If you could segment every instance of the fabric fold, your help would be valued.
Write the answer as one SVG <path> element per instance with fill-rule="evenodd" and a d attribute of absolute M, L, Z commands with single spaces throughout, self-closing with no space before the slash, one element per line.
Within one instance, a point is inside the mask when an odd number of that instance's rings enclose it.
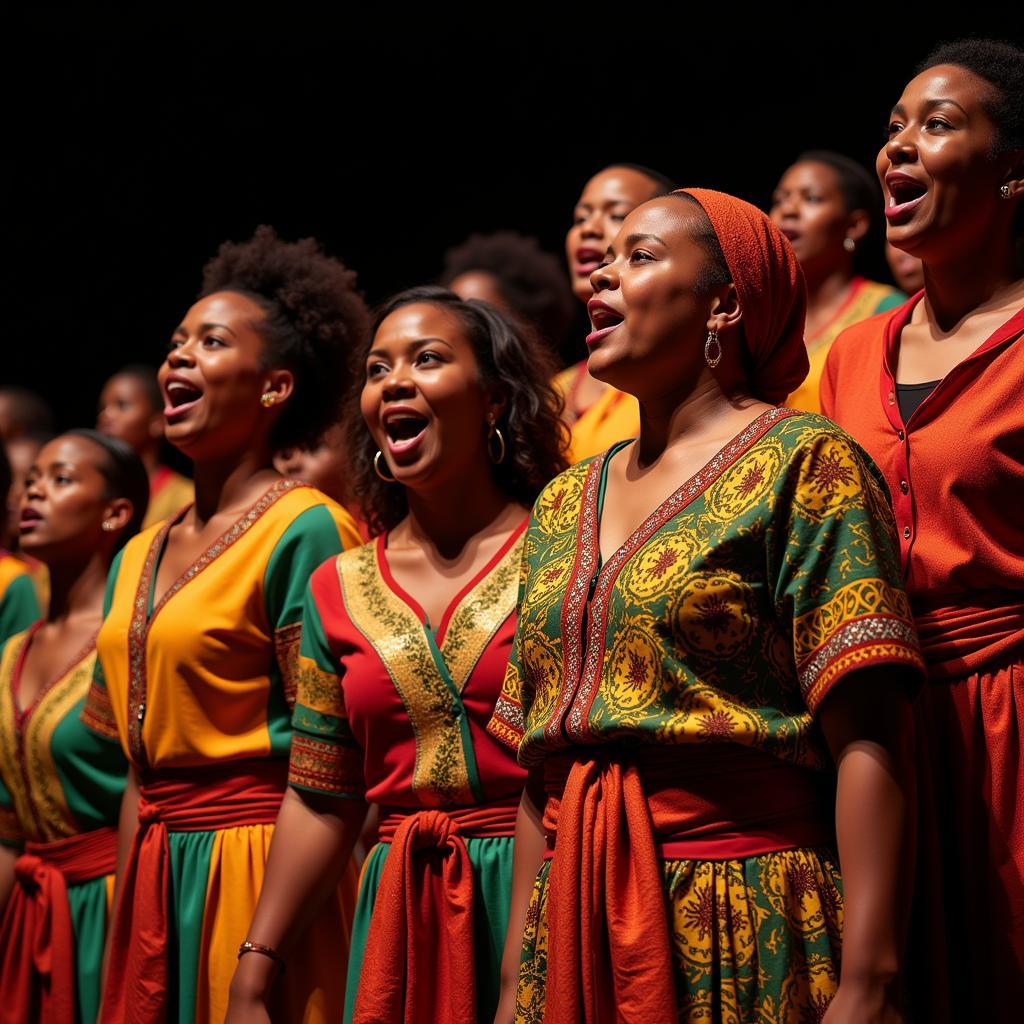
<path fill-rule="evenodd" d="M 221 767 L 147 773 L 141 778 L 139 817 L 114 916 L 109 965 L 100 1020 L 112 1024 L 152 1024 L 166 1020 L 168 1008 L 168 957 L 170 871 L 168 831 L 202 831 L 274 823 L 285 788 L 286 766 L 285 762 L 234 762 Z"/>
<path fill-rule="evenodd" d="M 74 939 L 67 887 L 110 874 L 115 870 L 117 833 L 110 827 L 46 843 L 28 843 L 15 865 L 15 885 L 0 927 L 0 1024 L 22 1024 L 29 1019 L 44 1024 L 75 1024 Z"/>
<path fill-rule="evenodd" d="M 373 917 L 370 924 L 353 1020 L 357 1024 L 460 1024 L 477 1019 L 474 938 L 474 879 L 465 838 L 513 834 L 518 801 L 509 799 L 471 807 L 417 811 L 390 810 L 382 815 L 381 838 L 392 845 L 381 875 Z"/>

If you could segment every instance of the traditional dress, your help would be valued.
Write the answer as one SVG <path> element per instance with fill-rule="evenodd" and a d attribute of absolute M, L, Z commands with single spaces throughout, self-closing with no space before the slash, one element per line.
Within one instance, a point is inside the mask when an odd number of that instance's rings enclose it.
<path fill-rule="evenodd" d="M 524 937 L 517 1005 L 517 1021 L 611 1021 L 615 1007 L 629 1020 L 794 1022 L 820 1019 L 837 988 L 843 905 L 830 808 L 835 776 L 814 715 L 828 692 L 850 672 L 869 665 L 919 670 L 920 656 L 900 580 L 890 512 L 878 473 L 853 442 L 822 417 L 775 408 L 764 413 L 662 504 L 603 565 L 598 542 L 607 461 L 623 446 L 560 474 L 540 495 L 528 528 L 515 648 L 489 730 L 518 750 L 520 763 L 543 772 L 548 798 L 543 818 L 551 852 L 536 881 Z"/>
<path fill-rule="evenodd" d="M 904 422 L 895 378 L 900 334 L 920 297 L 894 311 L 859 324 L 842 335 L 830 355 L 822 383 L 823 410 L 852 434 L 878 462 L 893 496 L 902 564 L 930 677 L 915 706 L 918 726 L 920 940 L 910 942 L 911 956 L 920 961 L 919 990 L 929 1020 L 1015 1020 L 1024 997 L 1024 743 L 1024 522 L 1019 494 L 1024 493 L 1024 413 L 1020 404 L 1024 377 L 1024 310 L 1013 316 L 942 379 Z"/>
<path fill-rule="evenodd" d="M 302 653 L 289 782 L 298 789 L 370 801 L 381 806 L 381 839 L 364 864 L 350 960 L 345 1020 L 434 1024 L 492 1020 L 497 1004 L 500 963 L 508 917 L 514 823 L 525 774 L 506 749 L 485 731 L 502 683 L 513 639 L 524 523 L 455 598 L 435 628 L 418 604 L 394 579 L 387 564 L 387 535 L 324 564 L 312 578 L 303 618 Z"/>
<path fill-rule="evenodd" d="M 157 570 L 168 533 L 180 515 L 131 539 L 113 565 L 108 588 L 108 611 L 97 640 L 98 664 L 83 719 L 101 734 L 118 738 L 140 779 L 139 823 L 115 919 L 102 1019 L 116 1023 L 167 1020 L 202 1024 L 223 1019 L 239 943 L 245 938 L 259 894 L 277 812 L 285 787 L 298 654 L 302 596 L 314 566 L 359 539 L 349 516 L 318 491 L 294 481 L 278 481 L 162 595 L 154 593 Z M 349 926 L 340 904 L 328 906 L 294 953 L 279 988 L 288 1005 L 277 1009 L 280 1019 L 298 1022 L 335 1020 L 341 1011 Z"/>
<path fill-rule="evenodd" d="M 150 480 L 150 496 L 146 515 L 141 528 L 145 529 L 161 522 L 179 511 L 194 500 L 194 485 L 189 479 L 165 466 L 160 466 Z"/>
<path fill-rule="evenodd" d="M 26 564 L 11 554 L 0 549 L 0 645 L 11 636 L 25 629 L 40 617 L 40 605 L 35 584 Z"/>
<path fill-rule="evenodd" d="M 581 412 L 571 425 L 571 441 L 568 456 L 570 462 L 577 462 L 605 451 L 619 441 L 636 437 L 639 432 L 639 408 L 636 399 L 609 386 L 594 404 Z M 585 360 L 557 374 L 553 383 L 562 395 L 567 407 L 571 410 L 575 408 L 574 396 L 582 380 L 587 374 L 587 361 Z"/>
<path fill-rule="evenodd" d="M 906 301 L 907 295 L 895 288 L 857 276 L 851 280 L 845 299 L 831 319 L 813 334 L 805 336 L 811 370 L 803 382 L 787 399 L 786 405 L 807 412 L 822 412 L 819 396 L 820 381 L 829 351 L 839 334 L 848 327 L 881 312 L 893 309 Z"/>
<path fill-rule="evenodd" d="M 94 734 L 79 721 L 93 675 L 95 648 L 93 641 L 25 707 L 19 697 L 21 670 L 39 623 L 9 639 L 0 652 L 0 842 L 20 849 L 15 886 L 0 923 L 0 1023 L 15 1024 L 36 1021 L 48 1024 L 92 1024 L 98 1011 L 102 952 L 116 860 L 116 825 L 128 767 L 119 744 Z"/>

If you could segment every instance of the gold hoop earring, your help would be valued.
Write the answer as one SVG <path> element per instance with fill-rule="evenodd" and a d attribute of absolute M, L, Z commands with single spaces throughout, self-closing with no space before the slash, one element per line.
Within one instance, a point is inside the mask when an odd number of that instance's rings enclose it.
<path fill-rule="evenodd" d="M 266 392 L 261 395 L 260 400 L 261 405 L 265 408 L 269 408 L 275 404 L 277 400 L 276 396 L 270 392 Z"/>
<path fill-rule="evenodd" d="M 395 479 L 393 475 L 386 475 L 380 468 L 380 461 L 383 455 L 382 451 L 378 450 L 375 455 L 373 461 L 373 467 L 376 475 L 383 481 L 387 483 L 395 482 Z"/>
<path fill-rule="evenodd" d="M 487 445 L 488 455 L 492 463 L 497 465 L 502 463 L 506 459 L 507 449 L 506 444 L 500 429 L 496 427 L 492 420 L 489 424 L 490 427 L 487 439 Z M 496 439 L 499 448 L 496 455 L 492 443 Z"/>
<path fill-rule="evenodd" d="M 709 330 L 706 339 L 704 353 L 706 362 L 709 368 L 715 369 L 721 360 L 723 352 L 721 344 L 718 339 L 718 330 Z M 712 346 L 714 346 L 715 351 L 712 355 Z"/>

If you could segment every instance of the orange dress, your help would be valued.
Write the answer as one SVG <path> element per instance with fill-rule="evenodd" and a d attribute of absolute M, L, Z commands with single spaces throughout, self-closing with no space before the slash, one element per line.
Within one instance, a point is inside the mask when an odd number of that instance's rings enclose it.
<path fill-rule="evenodd" d="M 635 437 L 639 434 L 639 408 L 637 400 L 632 396 L 608 387 L 596 402 L 580 414 L 571 425 L 571 443 L 568 457 L 571 464 L 604 452 L 620 441 Z M 553 382 L 568 406 L 573 404 L 572 397 L 581 379 L 587 373 L 585 360 L 568 368 L 557 375 Z"/>
<path fill-rule="evenodd" d="M 1017 1019 L 1024 982 L 1024 806 L 1019 794 L 1024 771 L 1024 523 L 1019 496 L 1024 493 L 1024 409 L 1020 403 L 1024 371 L 1024 310 L 1019 311 L 943 378 L 905 423 L 901 417 L 894 376 L 900 335 L 919 297 L 850 328 L 833 345 L 822 381 L 822 408 L 866 449 L 885 475 L 892 496 L 906 582 L 931 680 L 917 700 L 920 830 L 918 874 L 922 941 L 910 942 L 911 958 L 928 957 L 919 974 L 927 1021 Z"/>

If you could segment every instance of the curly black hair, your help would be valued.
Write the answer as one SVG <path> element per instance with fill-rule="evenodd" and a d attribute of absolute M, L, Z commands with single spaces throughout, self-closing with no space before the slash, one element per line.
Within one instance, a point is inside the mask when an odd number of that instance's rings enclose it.
<path fill-rule="evenodd" d="M 356 274 L 323 252 L 317 240 L 308 238 L 293 242 L 282 241 L 273 228 L 262 224 L 247 243 L 224 242 L 204 269 L 200 298 L 224 290 L 243 294 L 261 306 L 267 316 L 260 329 L 266 345 L 266 366 L 288 368 L 294 375 L 294 392 L 276 423 L 271 441 L 274 450 L 295 446 L 312 446 L 327 428 L 339 418 L 340 399 L 351 380 L 351 356 L 365 336 L 368 314 L 364 301 L 356 289 Z"/>
<path fill-rule="evenodd" d="M 89 428 L 76 428 L 67 431 L 62 435 L 86 439 L 101 449 L 104 457 L 99 469 L 107 485 L 106 492 L 107 498 L 127 498 L 132 506 L 132 516 L 128 524 L 118 535 L 113 552 L 119 551 L 141 527 L 147 511 L 150 492 L 148 474 L 139 456 L 126 442 L 106 436 Z"/>
<path fill-rule="evenodd" d="M 524 330 L 489 304 L 478 300 L 463 301 L 451 291 L 437 286 L 421 286 L 398 293 L 376 312 L 366 351 L 384 320 L 397 310 L 410 304 L 429 303 L 451 312 L 461 320 L 476 357 L 481 382 L 502 389 L 508 401 L 498 425 L 506 441 L 507 457 L 493 468 L 497 483 L 509 497 L 530 508 L 544 486 L 567 466 L 568 433 L 561 420 L 562 400 L 550 383 L 556 370 L 553 357 L 532 331 Z M 362 381 L 352 387 L 346 407 L 345 425 L 346 443 L 351 454 L 352 485 L 372 534 L 393 528 L 409 511 L 403 486 L 382 481 L 374 471 L 373 461 L 377 448 L 358 409 Z"/>
<path fill-rule="evenodd" d="M 1024 148 L 1024 50 L 1008 42 L 989 39 L 966 39 L 939 44 L 916 69 L 915 76 L 937 65 L 953 65 L 966 69 L 989 83 L 993 88 L 992 93 L 981 98 L 981 103 L 996 128 L 993 156 L 1000 156 L 1008 152 Z"/>
<path fill-rule="evenodd" d="M 477 271 L 488 273 L 496 279 L 499 291 L 514 314 L 525 323 L 534 327 L 549 346 L 557 350 L 564 338 L 575 312 L 568 280 L 560 260 L 551 254 L 542 250 L 537 239 L 512 231 L 502 231 L 487 235 L 474 234 L 461 244 L 448 250 L 440 283 L 447 288 L 462 274 Z"/>

